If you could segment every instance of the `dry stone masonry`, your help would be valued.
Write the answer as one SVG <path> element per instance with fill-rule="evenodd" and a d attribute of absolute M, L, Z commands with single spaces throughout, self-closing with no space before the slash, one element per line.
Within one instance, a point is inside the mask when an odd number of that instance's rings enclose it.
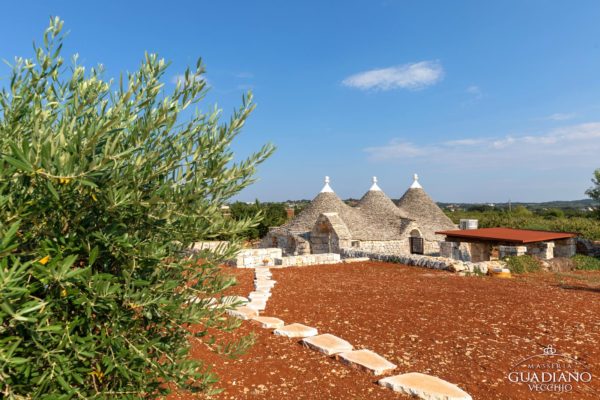
<path fill-rule="evenodd" d="M 374 177 L 372 186 L 355 208 L 345 204 L 335 193 L 330 186 L 328 176 L 322 190 L 300 214 L 280 227 L 272 228 L 261 241 L 261 247 L 277 247 L 282 249 L 285 255 L 297 255 L 331 253 L 338 253 L 341 248 L 350 247 L 367 251 L 389 254 L 409 254 L 413 253 L 433 255 L 439 254 L 439 243 L 444 237 L 435 233 L 437 231 L 457 228 L 452 222 L 425 192 L 418 181 L 418 176 L 415 174 L 413 183 L 396 205 L 382 190 Z"/>

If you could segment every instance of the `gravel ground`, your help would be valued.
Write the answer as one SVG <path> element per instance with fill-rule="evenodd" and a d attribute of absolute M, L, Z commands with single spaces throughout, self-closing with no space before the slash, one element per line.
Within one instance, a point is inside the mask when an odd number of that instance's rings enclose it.
<path fill-rule="evenodd" d="M 297 322 L 316 327 L 320 333 L 330 333 L 350 341 L 355 347 L 373 350 L 399 366 L 394 373 L 419 372 L 434 375 L 456 384 L 477 399 L 600 399 L 600 274 L 587 272 L 556 275 L 539 273 L 508 280 L 488 277 L 462 277 L 449 273 L 385 263 L 368 263 L 327 265 L 272 270 L 276 285 L 263 315 L 279 317 L 287 323 Z M 296 340 L 279 337 L 245 322 L 234 336 L 255 333 L 257 341 L 247 354 L 235 360 L 220 357 L 201 345 L 194 346 L 193 356 L 207 361 L 221 378 L 219 385 L 225 391 L 215 398 L 230 399 L 395 399 L 406 398 L 376 385 L 377 378 L 344 366 L 334 360 L 299 345 Z M 548 344 L 584 366 L 594 376 L 589 384 L 575 384 L 569 393 L 532 393 L 527 385 L 509 382 L 507 375 L 521 359 L 540 354 Z M 225 269 L 227 273 L 235 275 L 240 283 L 229 292 L 246 296 L 252 289 L 252 270 Z M 174 395 L 171 399 L 188 399 L 187 395 Z"/>

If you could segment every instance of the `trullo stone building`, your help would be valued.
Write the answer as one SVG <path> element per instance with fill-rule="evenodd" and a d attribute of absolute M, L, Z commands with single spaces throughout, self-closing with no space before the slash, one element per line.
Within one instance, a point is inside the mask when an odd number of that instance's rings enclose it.
<path fill-rule="evenodd" d="M 361 199 L 355 208 L 344 203 L 334 192 L 327 176 L 323 189 L 300 214 L 280 227 L 272 228 L 261 242 L 261 247 L 280 247 L 286 255 L 295 255 L 329 253 L 339 253 L 341 248 L 352 248 L 372 252 L 403 255 L 412 253 L 434 255 L 440 252 L 439 242 L 445 238 L 434 233 L 437 231 L 457 228 L 420 186 L 416 173 L 414 182 L 402 197 L 397 206 L 380 188 L 375 177 L 370 189 Z"/>

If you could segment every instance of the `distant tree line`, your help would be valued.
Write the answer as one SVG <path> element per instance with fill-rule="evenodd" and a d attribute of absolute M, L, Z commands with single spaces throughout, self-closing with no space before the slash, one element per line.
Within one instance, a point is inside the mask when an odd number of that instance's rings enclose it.
<path fill-rule="evenodd" d="M 262 203 L 257 200 L 253 203 L 237 202 L 230 204 L 230 213 L 232 218 L 240 221 L 254 216 L 258 214 L 262 216 L 259 223 L 249 228 L 245 233 L 245 239 L 250 240 L 256 240 L 266 235 L 270 227 L 280 226 L 287 221 L 286 203 Z"/>

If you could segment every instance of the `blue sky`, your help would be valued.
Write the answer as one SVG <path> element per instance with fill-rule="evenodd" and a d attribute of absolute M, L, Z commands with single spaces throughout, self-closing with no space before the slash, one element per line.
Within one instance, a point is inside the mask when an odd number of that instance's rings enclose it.
<path fill-rule="evenodd" d="M 584 198 L 594 169 L 600 165 L 600 6 L 597 1 L 379 1 L 185 1 L 107 1 L 94 3 L 78 1 L 24 1 L 4 3 L 0 27 L 0 58 L 32 55 L 31 40 L 39 40 L 51 14 L 63 18 L 69 34 L 63 55 L 78 52 L 83 65 L 105 64 L 108 77 L 136 68 L 147 49 L 171 61 L 171 81 L 201 55 L 205 62 L 211 90 L 204 107 L 217 103 L 227 114 L 240 103 L 242 92 L 252 89 L 258 107 L 234 147 L 240 158 L 269 141 L 278 147 L 276 154 L 258 169 L 259 181 L 240 195 L 239 199 L 262 201 L 311 198 L 320 190 L 324 174 L 331 176 L 333 189 L 342 197 L 360 197 L 369 188 L 371 176 L 376 175 L 384 192 L 398 198 L 411 183 L 413 173 L 418 172 L 425 190 L 437 201 L 473 202 L 532 201 Z M 0 86 L 9 72 L 2 66 Z"/>

